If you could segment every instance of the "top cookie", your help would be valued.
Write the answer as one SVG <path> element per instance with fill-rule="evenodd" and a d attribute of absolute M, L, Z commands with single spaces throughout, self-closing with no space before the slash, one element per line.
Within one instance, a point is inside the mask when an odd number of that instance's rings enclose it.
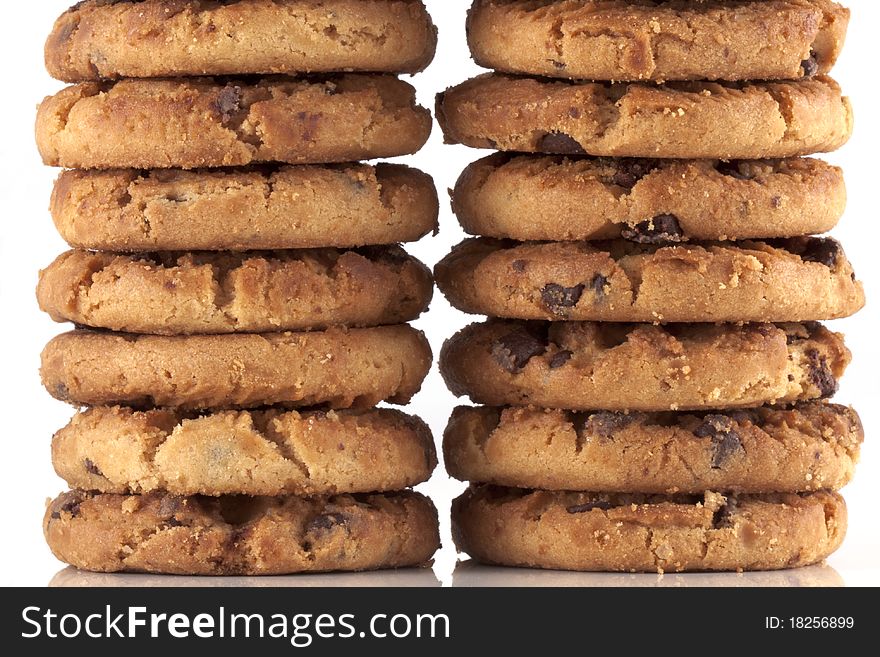
<path fill-rule="evenodd" d="M 425 68 L 435 56 L 437 32 L 421 0 L 237 0 L 213 3 L 202 0 L 152 0 L 126 1 L 86 0 L 71 7 L 57 20 L 45 47 L 46 67 L 52 76 L 68 82 L 126 77 L 161 77 L 165 76 L 328 72 L 333 71 L 416 72 Z"/>
<path fill-rule="evenodd" d="M 563 78 L 624 81 L 647 80 L 732 80 L 799 79 L 830 71 L 843 46 L 851 12 L 831 0 L 775 0 L 751 1 L 710 0 L 698 2 L 621 2 L 617 0 L 564 0 L 560 2 L 524 0 L 476 0 L 468 16 L 468 41 L 474 58 L 479 65 L 501 71 Z"/>

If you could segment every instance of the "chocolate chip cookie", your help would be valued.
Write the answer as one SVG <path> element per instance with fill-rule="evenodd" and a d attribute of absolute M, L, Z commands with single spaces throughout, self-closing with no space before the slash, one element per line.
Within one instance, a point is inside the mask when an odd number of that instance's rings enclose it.
<path fill-rule="evenodd" d="M 444 438 L 445 463 L 451 475 L 460 480 L 542 490 L 593 490 L 609 492 L 666 494 L 683 493 L 699 494 L 707 490 L 743 493 L 800 492 L 840 489 L 851 481 L 865 434 L 858 415 L 848 407 L 823 403 L 804 403 L 791 407 L 693 413 L 646 413 L 576 412 L 531 408 L 459 407 L 454 411 Z"/>
<path fill-rule="evenodd" d="M 410 492 L 388 494 L 308 498 L 290 497 L 182 497 L 161 493 L 133 496 L 76 491 L 65 493 L 48 505 L 44 520 L 44 534 L 56 558 L 84 570 L 100 572 L 130 572 L 191 575 L 275 575 L 305 572 L 356 571 L 427 565 L 440 544 L 436 509 L 426 497 Z"/>
<path fill-rule="evenodd" d="M 232 166 L 263 162 L 278 162 L 296 164 L 342 162 L 410 154 L 419 150 L 428 139 L 432 123 L 429 111 L 416 105 L 414 87 L 391 76 L 345 74 L 324 79 L 272 77 L 256 81 L 248 79 L 192 78 L 177 80 L 130 80 L 82 83 L 65 89 L 41 103 L 37 120 L 37 142 L 45 165 L 89 169 L 134 168 L 185 168 Z"/>
<path fill-rule="evenodd" d="M 126 255 L 75 250 L 65 253 L 41 273 L 37 294 L 41 308 L 57 321 L 71 321 L 84 326 L 127 332 L 170 335 L 321 329 L 333 326 L 359 327 L 401 323 L 415 319 L 428 307 L 434 290 L 430 270 L 397 246 L 388 247 L 368 247 L 354 252 L 331 249 L 273 252 L 233 253 L 168 253 L 148 255 Z"/>
<path fill-rule="evenodd" d="M 782 158 L 836 150 L 847 142 L 854 126 L 851 105 L 836 82 L 824 76 L 794 82 L 752 83 L 678 82 L 661 85 L 650 83 L 615 84 L 589 82 L 577 83 L 521 78 L 500 74 L 484 74 L 438 95 L 437 115 L 448 143 L 458 143 L 477 148 L 552 154 L 585 154 L 616 157 L 752 159 Z"/>
<path fill-rule="evenodd" d="M 100 0 L 86 0 L 66 11 L 56 22 L 46 45 L 46 63 L 51 76 L 70 82 L 131 77 L 139 78 L 173 76 L 325 72 L 340 71 L 418 72 L 426 67 L 435 55 L 437 32 L 421 0 L 321 0 L 236 0 L 220 2 L 197 0 L 147 0 L 107 2 Z"/>
<path fill-rule="evenodd" d="M 656 218 L 645 225 L 624 232 L 630 241 L 519 244 L 481 238 L 464 241 L 434 268 L 438 286 L 454 306 L 469 313 L 524 319 L 654 322 L 782 322 L 834 319 L 853 315 L 865 305 L 864 291 L 838 242 L 829 238 L 797 238 L 758 242 L 676 244 L 680 231 L 674 218 Z"/>
<path fill-rule="evenodd" d="M 461 175 L 453 193 L 453 209 L 466 232 L 473 235 L 529 241 L 561 241 L 614 239 L 623 234 L 638 236 L 647 225 L 665 223 L 675 232 L 668 236 L 681 241 L 762 239 L 820 234 L 835 228 L 846 207 L 846 189 L 842 170 L 815 158 L 747 161 L 627 159 L 495 154 L 471 164 Z"/>
<path fill-rule="evenodd" d="M 257 408 L 274 404 L 292 408 L 319 406 L 336 409 L 372 407 L 383 401 L 405 405 L 419 389 L 432 364 L 431 349 L 422 333 L 406 325 L 363 329 L 333 329 L 323 332 L 221 335 L 213 336 L 140 336 L 81 330 L 59 335 L 43 350 L 41 374 L 44 385 L 53 397 L 77 405 L 127 405 L 141 407 L 179 407 L 185 409 Z"/>
<path fill-rule="evenodd" d="M 167 170 L 63 171 L 52 193 L 51 210 L 57 230 L 72 247 L 126 252 L 139 251 L 284 249 L 326 247 L 345 248 L 416 241 L 437 228 L 439 208 L 437 192 L 430 176 L 402 165 L 382 164 L 375 165 L 349 164 L 334 166 L 287 166 L 195 171 Z"/>
<path fill-rule="evenodd" d="M 593 80 L 751 80 L 807 78 L 830 71 L 844 45 L 850 11 L 829 0 L 769 0 L 732 3 L 718 0 L 682 3 L 632 2 L 623 3 L 610 0 L 566 0 L 562 2 L 522 0 L 476 0 L 468 16 L 468 41 L 474 58 L 479 65 L 505 72 Z"/>
<path fill-rule="evenodd" d="M 519 491 L 489 487 L 474 487 L 453 503 L 453 534 L 459 550 L 484 563 L 565 570 L 649 572 L 776 570 L 810 565 L 824 560 L 842 544 L 847 528 L 846 504 L 838 494 L 826 491 L 805 494 L 729 495 L 710 492 L 697 496 L 665 496 Z"/>
<path fill-rule="evenodd" d="M 445 343 L 440 356 L 440 369 L 451 391 L 458 396 L 469 396 L 474 402 L 493 406 L 526 405 L 582 411 L 641 411 L 698 410 L 748 408 L 766 404 L 813 400 L 832 396 L 851 358 L 842 337 L 815 323 L 778 325 L 766 324 L 729 325 L 687 324 L 667 326 L 578 322 L 544 323 L 495 320 L 467 327 Z"/>
<path fill-rule="evenodd" d="M 316 495 L 397 491 L 428 480 L 437 463 L 431 432 L 423 421 L 388 408 L 363 411 L 220 411 L 210 414 L 189 413 L 176 410 L 152 410 L 141 412 L 122 407 L 96 407 L 78 413 L 67 427 L 55 434 L 51 449 L 56 472 L 74 489 L 123 494 L 164 491 L 179 495 Z"/>

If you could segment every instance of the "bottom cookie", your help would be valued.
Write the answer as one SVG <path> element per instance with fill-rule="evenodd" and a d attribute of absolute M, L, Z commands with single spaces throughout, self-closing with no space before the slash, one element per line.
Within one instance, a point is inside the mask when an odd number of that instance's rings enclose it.
<path fill-rule="evenodd" d="M 159 493 L 140 496 L 97 494 L 75 491 L 62 494 L 47 507 L 43 528 L 49 546 L 57 558 L 81 569 L 98 572 L 133 572 L 190 575 L 273 575 L 313 572 L 374 570 L 427 564 L 439 547 L 438 513 L 428 498 L 412 492 L 307 499 L 295 497 L 180 497 Z"/>
<path fill-rule="evenodd" d="M 458 550 L 483 563 L 562 570 L 623 572 L 754 571 L 802 567 L 822 561 L 839 547 L 846 533 L 847 515 L 845 502 L 838 494 L 826 491 L 801 495 L 724 496 L 710 491 L 703 496 L 614 495 L 586 493 L 534 492 L 476 485 L 453 503 L 453 533 Z"/>

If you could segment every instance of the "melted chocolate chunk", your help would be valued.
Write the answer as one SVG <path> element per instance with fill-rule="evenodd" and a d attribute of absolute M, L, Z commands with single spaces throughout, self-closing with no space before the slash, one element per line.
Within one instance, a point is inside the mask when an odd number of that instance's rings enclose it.
<path fill-rule="evenodd" d="M 305 529 L 305 533 L 322 532 L 328 531 L 336 527 L 346 527 L 348 523 L 346 515 L 342 513 L 328 513 L 317 516 L 309 522 Z"/>
<path fill-rule="evenodd" d="M 573 356 L 573 352 L 567 350 L 563 350 L 555 354 L 550 361 L 549 365 L 550 369 L 556 369 L 560 368 L 566 364 Z"/>
<path fill-rule="evenodd" d="M 638 419 L 637 415 L 629 413 L 618 413 L 603 411 L 578 418 L 575 422 L 575 426 L 579 433 L 592 435 L 605 439 L 613 438 L 614 434 L 632 424 Z"/>
<path fill-rule="evenodd" d="M 553 283 L 549 283 L 541 290 L 541 298 L 544 305 L 549 311 L 557 315 L 564 315 L 567 309 L 575 307 L 580 300 L 586 287 L 582 284 L 571 287 L 566 287 Z"/>
<path fill-rule="evenodd" d="M 102 472 L 90 459 L 86 458 L 83 463 L 86 470 L 91 474 L 98 476 L 103 476 Z"/>
<path fill-rule="evenodd" d="M 80 505 L 83 500 L 77 493 L 73 493 L 67 495 L 56 502 L 50 517 L 53 519 L 60 519 L 62 513 L 67 513 L 73 518 L 79 517 L 80 511 Z"/>
<path fill-rule="evenodd" d="M 810 52 L 810 57 L 801 63 L 805 78 L 811 78 L 816 76 L 819 71 L 819 64 L 818 55 L 813 51 Z"/>
<path fill-rule="evenodd" d="M 703 422 L 693 432 L 698 438 L 712 438 L 712 469 L 720 469 L 737 453 L 743 450 L 742 441 L 740 436 L 735 429 L 735 423 L 730 417 L 722 415 L 706 415 Z"/>
<path fill-rule="evenodd" d="M 713 529 L 717 529 L 728 528 L 732 526 L 732 517 L 737 509 L 737 502 L 733 497 L 729 497 L 724 505 L 713 514 L 712 525 Z"/>
<path fill-rule="evenodd" d="M 511 373 L 519 373 L 532 358 L 544 354 L 547 348 L 547 340 L 534 335 L 523 329 L 500 337 L 492 347 L 492 354 L 496 361 L 506 370 Z"/>
<path fill-rule="evenodd" d="M 822 264 L 829 268 L 834 268 L 837 264 L 839 260 L 841 252 L 840 244 L 835 240 L 831 238 L 813 238 L 808 241 L 804 250 L 799 256 L 806 262 L 814 262 Z"/>
<path fill-rule="evenodd" d="M 567 134 L 554 132 L 545 135 L 538 141 L 538 151 L 553 154 L 585 154 L 583 147 L 574 139 Z"/>
<path fill-rule="evenodd" d="M 612 184 L 628 189 L 632 189 L 642 178 L 656 168 L 655 161 L 635 159 L 625 159 L 618 161 L 612 161 L 617 170 L 610 180 Z"/>
<path fill-rule="evenodd" d="M 590 287 L 594 292 L 596 301 L 602 301 L 606 295 L 606 287 L 609 281 L 606 277 L 600 274 L 597 274 L 590 283 Z"/>
<path fill-rule="evenodd" d="M 683 240 L 684 235 L 677 217 L 670 214 L 661 214 L 650 220 L 640 223 L 633 227 L 628 227 L 621 232 L 624 239 L 641 244 L 650 244 L 677 243 Z"/>
<path fill-rule="evenodd" d="M 839 384 L 830 367 L 825 356 L 820 354 L 817 350 L 812 349 L 805 352 L 809 362 L 809 369 L 808 378 L 809 382 L 818 388 L 822 399 L 831 398 L 838 390 Z"/>
<path fill-rule="evenodd" d="M 570 506 L 566 509 L 569 514 L 580 514 L 589 512 L 595 509 L 606 511 L 614 507 L 614 505 L 607 501 L 595 501 L 589 503 Z"/>
<path fill-rule="evenodd" d="M 220 91 L 217 97 L 216 103 L 216 108 L 220 115 L 222 123 L 225 125 L 231 122 L 235 114 L 241 111 L 242 92 L 241 87 L 230 85 Z"/>

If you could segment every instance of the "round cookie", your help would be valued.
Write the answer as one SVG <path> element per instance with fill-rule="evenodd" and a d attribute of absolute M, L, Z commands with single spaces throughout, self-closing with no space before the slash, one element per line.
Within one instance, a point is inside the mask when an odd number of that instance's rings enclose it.
<path fill-rule="evenodd" d="M 173 253 L 129 256 L 104 252 L 68 251 L 41 273 L 37 293 L 40 307 L 58 322 L 71 321 L 80 325 L 128 332 L 168 335 L 322 329 L 332 326 L 368 326 L 402 323 L 417 318 L 429 305 L 434 289 L 429 269 L 398 246 L 388 247 L 366 247 L 356 252 L 327 249 L 299 251 L 236 253 Z"/>
<path fill-rule="evenodd" d="M 541 490 L 592 490 L 623 493 L 633 492 L 661 494 L 717 492 L 760 493 L 838 490 L 851 481 L 865 434 L 857 413 L 848 407 L 821 403 L 805 403 L 792 407 L 692 414 L 582 413 L 532 408 L 458 407 L 453 413 L 444 438 L 444 459 L 449 473 L 459 480 Z"/>
<path fill-rule="evenodd" d="M 732 325 L 694 324 L 664 325 L 569 322 L 545 323 L 495 320 L 467 327 L 446 342 L 440 356 L 440 369 L 450 390 L 458 397 L 467 395 L 476 403 L 494 406 L 525 405 L 581 411 L 655 411 L 735 409 L 832 397 L 851 359 L 842 337 L 815 323 L 779 325 L 762 324 Z"/>
<path fill-rule="evenodd" d="M 561 2 L 533 2 L 529 0 L 476 0 L 468 16 L 468 40 L 473 57 L 480 66 L 506 72 L 565 78 L 620 81 L 651 80 L 746 80 L 799 79 L 830 71 L 842 50 L 851 12 L 830 0 L 769 0 L 733 3 L 720 1 L 672 3 L 638 2 L 623 3 L 606 0 L 568 0 Z"/>
<path fill-rule="evenodd" d="M 100 0 L 86 0 L 66 11 L 56 22 L 45 48 L 47 69 L 53 77 L 70 82 L 127 77 L 140 78 L 174 76 L 328 72 L 341 71 L 417 72 L 424 69 L 434 57 L 437 39 L 436 29 L 420 0 L 280 0 L 241 0 L 217 3 L 200 0 L 147 0 L 107 3 Z"/>
<path fill-rule="evenodd" d="M 63 171 L 56 182 L 50 207 L 57 230 L 71 246 L 87 249 L 127 252 L 137 251 L 285 249 L 327 247 L 345 248 L 416 241 L 438 227 L 439 202 L 432 178 L 416 169 L 390 164 L 349 164 L 334 166 L 289 166 L 195 171 L 167 170 Z"/>
<path fill-rule="evenodd" d="M 563 241 L 612 239 L 631 234 L 658 218 L 676 226 L 678 240 L 722 241 L 787 237 L 826 233 L 835 227 L 845 211 L 847 194 L 842 170 L 817 159 L 802 158 L 752 161 L 622 159 L 495 154 L 467 166 L 453 192 L 453 209 L 465 231 L 472 235 L 524 241 Z"/>
<path fill-rule="evenodd" d="M 416 104 L 414 87 L 391 76 L 346 75 L 321 80 L 277 77 L 255 81 L 196 78 L 176 80 L 124 80 L 114 83 L 85 83 L 69 87 L 43 101 L 38 111 L 36 137 L 45 165 L 89 169 L 137 168 L 141 169 L 237 166 L 263 162 L 279 162 L 295 164 L 340 162 L 412 154 L 425 145 L 432 127 L 430 112 Z"/>
<path fill-rule="evenodd" d="M 404 405 L 418 391 L 432 364 L 431 350 L 423 334 L 407 325 L 362 329 L 331 329 L 324 332 L 162 337 L 125 335 L 80 330 L 56 336 L 43 351 L 41 374 L 44 385 L 55 398 L 77 405 L 129 405 L 141 407 L 179 407 L 185 409 L 257 408 L 272 405 L 294 408 L 322 405 L 334 409 L 368 409 L 383 401 Z"/>
<path fill-rule="evenodd" d="M 438 95 L 437 116 L 448 143 L 507 151 L 556 154 L 585 154 L 614 157 L 751 159 L 782 158 L 836 150 L 847 142 L 853 130 L 852 107 L 836 82 L 824 76 L 796 82 L 746 83 L 681 82 L 658 85 L 651 83 L 616 84 L 587 82 L 577 83 L 513 77 L 501 74 L 484 74 Z"/>
<path fill-rule="evenodd" d="M 55 557 L 82 570 L 101 572 L 134 572 L 189 575 L 275 575 L 305 572 L 354 571 L 426 565 L 439 547 L 437 511 L 427 498 L 412 492 L 388 494 L 308 498 L 288 497 L 182 497 L 160 493 L 137 496 L 91 493 L 75 491 L 62 494 L 48 506 L 44 520 L 44 535 Z"/>
<path fill-rule="evenodd" d="M 816 564 L 829 556 L 842 544 L 847 528 L 846 502 L 836 493 L 823 491 L 801 495 L 789 494 L 727 496 L 712 492 L 697 496 L 662 496 L 520 491 L 475 486 L 453 503 L 453 535 L 459 550 L 482 562 L 503 565 L 582 571 L 666 572 L 779 570 Z"/>
<path fill-rule="evenodd" d="M 841 318 L 857 313 L 865 304 L 864 291 L 838 242 L 829 238 L 797 238 L 760 242 L 673 244 L 679 232 L 675 221 L 653 221 L 649 226 L 629 232 L 629 236 L 646 244 L 622 241 L 513 244 L 484 238 L 469 239 L 458 246 L 434 268 L 438 286 L 454 306 L 469 313 L 523 319 L 637 322 L 786 322 Z"/>
<path fill-rule="evenodd" d="M 237 494 L 257 496 L 297 495 L 302 496 L 396 491 L 427 481 L 436 465 L 436 454 L 430 430 L 421 420 L 387 408 L 364 411 L 219 411 L 208 415 L 161 409 L 142 412 L 123 407 L 95 407 L 78 413 L 67 427 L 55 434 L 52 445 L 53 463 L 58 474 L 74 489 L 124 494 L 164 491 L 179 495 L 216 495 Z"/>

